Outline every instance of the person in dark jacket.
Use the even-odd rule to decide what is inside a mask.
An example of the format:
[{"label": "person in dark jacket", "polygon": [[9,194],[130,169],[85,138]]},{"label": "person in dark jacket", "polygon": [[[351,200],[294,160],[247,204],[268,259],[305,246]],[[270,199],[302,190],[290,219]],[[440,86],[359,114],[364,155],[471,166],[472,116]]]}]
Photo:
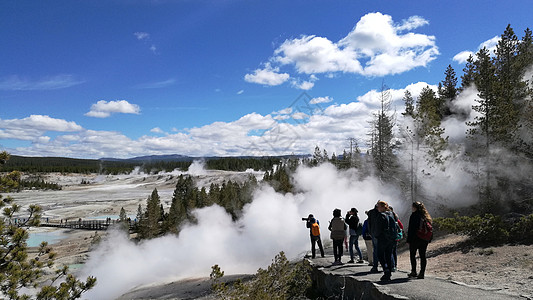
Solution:
[{"label": "person in dark jacket", "polygon": [[357,252],[359,259],[356,263],[363,263],[363,259],[361,251],[358,244],[359,236],[358,230],[359,226],[359,218],[357,214],[358,212],[356,208],[352,208],[346,215],[345,221],[349,228],[349,245],[350,261],[347,263],[354,263],[354,245]]},{"label": "person in dark jacket", "polygon": [[313,235],[312,229],[312,225],[316,222],[319,226],[319,222],[318,220],[314,218],[313,214],[310,214],[307,219],[306,226],[306,227],[310,229],[311,248],[312,254],[312,258],[316,258],[316,248],[315,246],[317,243],[321,254],[321,257],[324,257],[324,250],[322,244],[320,235],[317,236]]},{"label": "person in dark jacket", "polygon": [[376,233],[377,234],[379,230],[378,226],[378,222],[380,213],[377,208],[377,203],[374,208],[368,211],[368,226],[370,234],[372,238],[373,250],[373,265],[371,270],[369,271],[372,273],[378,273],[378,264],[379,262],[377,250],[377,244],[378,242]]},{"label": "person in dark jacket", "polygon": [[[424,240],[417,236],[417,232],[421,225],[422,220],[426,220],[427,222],[432,223],[432,219],[428,212],[423,203],[419,202],[414,202],[412,205],[412,213],[410,217],[409,222],[407,236],[407,241],[406,241],[409,245],[411,268],[411,273],[408,274],[408,277],[413,278],[424,279],[425,273],[427,263],[426,252],[428,245],[429,241]],[[416,268],[417,270],[416,255],[417,251],[419,252],[421,269],[417,275]]]},{"label": "person in dark jacket", "polygon": [[384,271],[384,275],[379,279],[382,281],[391,281],[391,274],[393,266],[392,257],[393,245],[396,241],[396,235],[392,236],[388,235],[387,233],[390,226],[395,226],[395,221],[391,211],[390,210],[387,202],[383,201],[378,201],[377,206],[379,213],[380,213],[375,226],[378,228],[376,228],[377,248],[378,246],[377,252],[379,261]]},{"label": "person in dark jacket", "polygon": [[331,232],[330,237],[333,241],[333,249],[335,260],[334,265],[342,265],[341,258],[343,254],[343,242],[346,235],[346,230],[347,228],[346,224],[341,216],[341,210],[336,208],[333,212],[333,218],[330,222],[328,228]]}]

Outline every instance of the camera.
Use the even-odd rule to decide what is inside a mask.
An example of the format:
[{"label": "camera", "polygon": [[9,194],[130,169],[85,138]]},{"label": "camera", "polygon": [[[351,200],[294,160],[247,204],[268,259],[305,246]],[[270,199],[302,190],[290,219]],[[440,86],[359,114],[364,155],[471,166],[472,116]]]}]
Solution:
[{"label": "camera", "polygon": [[310,219],[308,218],[304,218],[306,217],[302,218],[302,221],[308,221]]}]

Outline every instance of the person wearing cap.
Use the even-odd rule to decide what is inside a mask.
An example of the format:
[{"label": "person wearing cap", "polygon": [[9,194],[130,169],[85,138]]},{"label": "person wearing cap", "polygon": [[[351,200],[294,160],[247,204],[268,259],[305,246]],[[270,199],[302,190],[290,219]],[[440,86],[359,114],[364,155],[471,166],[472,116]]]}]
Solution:
[{"label": "person wearing cap", "polygon": [[319,225],[319,221],[318,220],[314,218],[313,214],[309,214],[308,219],[307,217],[306,227],[310,229],[311,248],[312,254],[312,256],[313,260],[316,256],[316,245],[317,243],[321,254],[321,257],[325,257],[324,252],[323,246],[321,240],[320,234],[316,235],[314,235],[312,230],[312,226],[315,222],[318,226]]},{"label": "person wearing cap", "polygon": [[346,215],[345,221],[349,228],[349,245],[350,261],[347,263],[354,263],[354,249],[353,251],[354,245],[356,250],[359,257],[358,263],[362,263],[363,261],[362,253],[359,247],[358,242],[360,234],[360,224],[358,214],[358,210],[355,208],[351,208]]}]

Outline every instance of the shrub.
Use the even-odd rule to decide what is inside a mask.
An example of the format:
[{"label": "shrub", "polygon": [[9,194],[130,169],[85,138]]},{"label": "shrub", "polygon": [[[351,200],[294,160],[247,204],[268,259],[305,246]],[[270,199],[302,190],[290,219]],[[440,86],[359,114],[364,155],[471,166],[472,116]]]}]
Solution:
[{"label": "shrub", "polygon": [[252,280],[246,282],[238,281],[230,287],[220,281],[224,273],[218,265],[213,266],[210,277],[213,281],[213,289],[221,299],[298,299],[303,298],[307,290],[311,287],[310,270],[309,264],[305,261],[291,264],[287,259],[284,252],[280,252],[275,258],[272,264],[265,270],[260,268]]}]

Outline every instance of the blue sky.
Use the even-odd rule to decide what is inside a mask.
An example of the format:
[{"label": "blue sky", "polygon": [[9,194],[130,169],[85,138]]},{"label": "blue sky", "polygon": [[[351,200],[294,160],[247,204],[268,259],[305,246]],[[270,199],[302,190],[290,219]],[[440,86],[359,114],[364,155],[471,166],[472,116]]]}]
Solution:
[{"label": "blue sky", "polygon": [[509,22],[520,39],[527,27],[531,27],[532,1],[180,1],[115,0],[99,1],[45,1],[7,0],[0,3],[0,32],[2,39],[0,50],[0,149],[15,155],[42,156],[61,156],[83,158],[117,157],[124,158],[150,154],[217,155],[275,155],[295,153],[311,153],[316,145],[338,155],[348,147],[346,138],[355,137],[364,148],[369,121],[377,101],[375,92],[383,82],[391,89],[396,109],[402,112],[401,97],[407,88],[416,96],[425,85],[436,86],[444,77],[444,71],[450,63],[460,77],[464,64],[464,51],[476,52],[481,45],[492,46]]}]

